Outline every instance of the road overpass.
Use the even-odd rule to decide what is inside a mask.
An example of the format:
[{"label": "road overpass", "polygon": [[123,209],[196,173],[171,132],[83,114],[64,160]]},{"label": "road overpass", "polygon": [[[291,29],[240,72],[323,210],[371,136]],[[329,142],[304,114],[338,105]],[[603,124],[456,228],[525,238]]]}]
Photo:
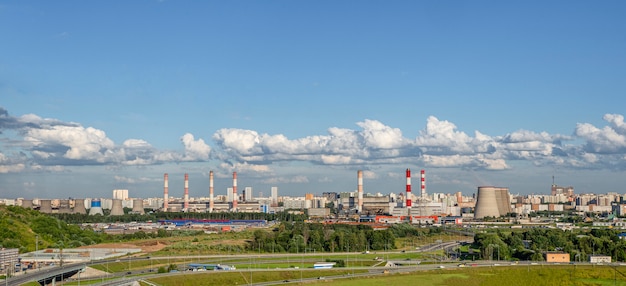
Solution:
[{"label": "road overpass", "polygon": [[18,286],[30,282],[35,281],[42,285],[47,285],[55,281],[61,281],[74,275],[80,271],[84,270],[86,266],[85,264],[72,264],[61,267],[48,268],[37,270],[33,270],[26,274],[12,277],[5,281],[5,285]]}]

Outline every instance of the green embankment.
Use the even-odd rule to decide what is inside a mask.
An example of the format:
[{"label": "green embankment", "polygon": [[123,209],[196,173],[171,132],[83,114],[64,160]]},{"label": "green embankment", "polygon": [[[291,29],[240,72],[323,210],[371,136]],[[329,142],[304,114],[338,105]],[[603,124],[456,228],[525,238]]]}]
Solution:
[{"label": "green embankment", "polygon": [[[265,281],[286,281],[298,283],[300,278],[325,277],[315,281],[307,281],[307,284],[315,284],[349,286],[407,285],[429,285],[498,286],[505,285],[509,286],[550,285],[608,285],[626,285],[626,266],[620,266],[616,268],[609,266],[589,266],[555,265],[553,266],[539,266],[491,267],[473,267],[453,269],[443,269],[419,272],[391,274],[363,277],[354,277],[349,275],[350,271],[345,270],[314,271],[300,271],[252,272],[252,277],[249,272],[239,270],[230,272],[214,272],[190,275],[180,275],[150,279],[149,281],[162,285],[236,285],[249,284],[251,278],[253,283],[259,283]],[[343,275],[349,278],[339,279],[333,279],[332,275]]]}]

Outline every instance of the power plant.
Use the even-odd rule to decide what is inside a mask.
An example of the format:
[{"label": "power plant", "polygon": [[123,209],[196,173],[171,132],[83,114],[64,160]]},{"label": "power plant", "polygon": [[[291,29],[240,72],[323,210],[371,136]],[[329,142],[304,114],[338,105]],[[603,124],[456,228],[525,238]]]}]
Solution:
[{"label": "power plant", "polygon": [[480,186],[477,191],[477,195],[475,207],[474,218],[477,219],[482,219],[486,217],[499,217],[511,212],[509,191],[508,188],[489,186]]},{"label": "power plant", "polygon": [[118,199],[113,199],[112,201],[112,205],[110,215],[113,216],[119,216],[124,215],[124,212],[122,204],[122,200]]},{"label": "power plant", "polygon": [[52,207],[51,200],[47,200],[48,199],[44,200],[40,200],[40,212],[45,213],[52,213]]},{"label": "power plant", "polygon": [[91,202],[91,206],[89,210],[89,215],[104,215],[102,208],[101,200],[99,199],[92,199]]},{"label": "power plant", "polygon": [[27,208],[32,209],[33,207],[33,201],[31,200],[23,199],[21,205],[23,208]]},{"label": "power plant", "polygon": [[133,202],[133,206],[131,212],[137,214],[143,214],[145,213],[143,205],[143,200],[141,199],[134,199]]},{"label": "power plant", "polygon": [[87,212],[85,206],[84,199],[76,199],[75,198],[74,203],[73,213],[83,214],[87,214]]}]

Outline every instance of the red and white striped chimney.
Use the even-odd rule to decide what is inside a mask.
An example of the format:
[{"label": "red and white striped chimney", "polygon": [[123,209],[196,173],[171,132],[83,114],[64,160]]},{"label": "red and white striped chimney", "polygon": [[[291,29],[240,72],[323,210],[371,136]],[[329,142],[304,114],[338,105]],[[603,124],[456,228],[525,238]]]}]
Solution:
[{"label": "red and white striped chimney", "polygon": [[358,170],[357,174],[358,182],[358,198],[357,209],[360,214],[362,212],[363,202],[363,172],[362,170]]},{"label": "red and white striped chimney", "polygon": [[168,175],[166,172],[164,175],[164,199],[163,208],[167,213],[168,207],[169,198],[168,193]]},{"label": "red and white striped chimney", "polygon": [[410,210],[412,205],[411,192],[411,174],[410,169],[407,168],[406,171],[406,208]]},{"label": "red and white striped chimney", "polygon": [[236,211],[237,209],[238,198],[237,191],[237,172],[233,172],[233,202],[232,207],[233,211]]},{"label": "red and white striped chimney", "polygon": [[422,169],[421,172],[421,196],[423,199],[426,198],[427,194],[426,193],[425,176],[425,170]]},{"label": "red and white striped chimney", "polygon": [[213,212],[214,206],[214,175],[213,171],[210,171],[210,176],[209,174],[210,179],[209,194],[210,192],[209,211],[209,212]]},{"label": "red and white striped chimney", "polygon": [[184,209],[186,210],[188,209],[189,199],[188,181],[188,175],[189,174],[185,173],[184,178]]}]

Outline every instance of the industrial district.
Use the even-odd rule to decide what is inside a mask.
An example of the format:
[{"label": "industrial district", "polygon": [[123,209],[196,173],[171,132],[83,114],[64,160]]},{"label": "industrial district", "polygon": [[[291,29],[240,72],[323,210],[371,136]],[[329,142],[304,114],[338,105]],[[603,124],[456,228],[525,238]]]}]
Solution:
[{"label": "industrial district", "polygon": [[163,196],[151,198],[129,198],[129,190],[113,190],[113,198],[33,199],[20,198],[14,199],[0,199],[0,204],[21,206],[38,210],[43,213],[76,213],[94,215],[108,215],[115,216],[124,214],[124,208],[131,209],[131,213],[142,214],[146,211],[159,212],[203,212],[274,213],[285,211],[306,213],[312,221],[318,219],[353,220],[362,222],[432,224],[472,222],[514,214],[513,219],[520,224],[531,223],[532,214],[539,211],[557,211],[572,210],[583,214],[588,213],[626,215],[626,205],[624,196],[616,193],[598,194],[575,194],[572,186],[559,186],[553,183],[549,195],[532,195],[518,196],[512,195],[507,187],[499,186],[478,186],[476,193],[469,197],[459,192],[452,194],[434,193],[429,195],[426,190],[426,172],[422,169],[419,174],[419,194],[412,193],[411,170],[406,168],[406,190],[397,194],[364,193],[363,170],[357,171],[357,190],[350,192],[325,192],[320,195],[307,194],[303,197],[278,196],[278,187],[271,187],[270,197],[254,197],[252,187],[245,187],[239,194],[237,183],[237,171],[232,174],[232,187],[228,187],[225,195],[214,195],[214,173],[210,171],[208,197],[193,198],[189,196],[189,174],[184,174],[184,186],[181,197],[170,196],[168,173],[163,176]]},{"label": "industrial district", "polygon": [[[232,187],[228,187],[225,195],[215,195],[213,170],[209,175],[209,188],[208,197],[193,198],[189,196],[189,176],[185,173],[182,197],[170,196],[169,177],[167,173],[163,175],[163,196],[154,198],[130,198],[128,189],[114,189],[112,198],[48,199],[36,198],[0,199],[0,204],[20,206],[48,214],[75,214],[111,216],[165,212],[179,215],[174,219],[166,219],[155,222],[94,224],[89,226],[95,230],[113,234],[131,233],[135,231],[154,232],[159,230],[198,229],[211,232],[238,231],[253,227],[264,227],[274,223],[262,220],[210,219],[186,219],[185,213],[292,213],[307,216],[309,221],[328,223],[342,223],[369,224],[379,229],[394,224],[406,223],[418,226],[447,226],[479,228],[502,225],[555,227],[565,229],[575,227],[570,223],[557,223],[549,216],[536,216],[541,212],[547,213],[568,211],[577,213],[599,226],[615,228],[626,228],[626,221],[616,218],[626,216],[626,204],[623,196],[616,193],[600,194],[575,194],[572,186],[565,187],[552,184],[549,195],[512,196],[507,187],[489,186],[478,186],[475,194],[471,197],[463,196],[460,191],[455,194],[427,193],[426,188],[427,179],[425,170],[419,170],[419,191],[416,195],[412,190],[412,176],[410,168],[405,170],[406,188],[403,192],[388,195],[364,193],[363,170],[356,171],[356,191],[337,193],[326,192],[319,195],[307,194],[303,197],[278,196],[278,187],[271,188],[269,197],[253,196],[253,187],[245,187],[239,194],[236,171],[232,175]],[[33,265],[40,267],[51,266],[62,256],[65,262],[86,263],[90,261],[111,259],[139,252],[140,249],[66,249],[64,254],[60,249],[38,249],[34,252],[19,254],[17,249],[1,249],[0,254],[0,264],[5,270],[16,261],[20,261],[24,271]],[[567,253],[547,253],[546,260],[568,261],[572,258]],[[589,258],[609,263],[611,256],[593,256]],[[231,265],[216,265],[210,269],[232,269]],[[317,265],[329,267],[329,263]]]}]

